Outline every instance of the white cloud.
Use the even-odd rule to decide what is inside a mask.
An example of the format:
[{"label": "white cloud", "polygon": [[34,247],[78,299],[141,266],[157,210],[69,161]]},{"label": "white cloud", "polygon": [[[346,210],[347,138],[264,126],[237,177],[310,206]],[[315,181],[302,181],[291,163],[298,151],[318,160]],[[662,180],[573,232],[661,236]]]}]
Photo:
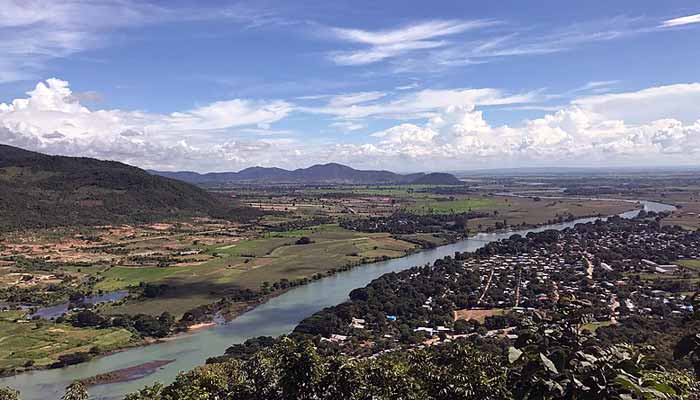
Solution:
[{"label": "white cloud", "polygon": [[104,45],[105,35],[115,28],[133,26],[151,22],[156,15],[162,15],[166,12],[159,7],[145,3],[126,1],[110,1],[94,2],[78,0],[58,1],[45,0],[3,2],[0,8],[0,35],[3,39],[0,43],[0,59],[4,60],[0,65],[0,83],[30,78],[51,59],[65,57],[78,52]]},{"label": "white cloud", "polygon": [[621,83],[619,80],[606,80],[604,81],[590,81],[585,84],[566,93],[568,95],[584,92],[602,93],[610,91],[614,85]]},{"label": "white cloud", "polygon": [[694,15],[690,15],[676,18],[663,21],[661,25],[663,27],[673,27],[691,24],[700,23],[700,14],[696,14]]},{"label": "white cloud", "polygon": [[329,104],[332,107],[338,107],[349,106],[357,104],[364,103],[372,101],[377,100],[387,95],[386,93],[375,91],[370,92],[361,92],[346,94],[338,95],[334,96],[330,99]]},{"label": "white cloud", "polygon": [[482,35],[476,38],[468,38],[450,43],[416,55],[408,54],[391,61],[395,72],[435,72],[450,68],[487,63],[504,58],[543,55],[573,50],[587,44],[617,40],[645,33],[649,33],[659,30],[644,18],[633,18],[622,16],[610,18],[571,24],[565,27],[556,27],[528,26],[524,28],[514,23],[502,26],[497,35]]},{"label": "white cloud", "polygon": [[[380,159],[386,164],[400,166],[405,169],[460,169],[514,165],[544,165],[553,166],[557,164],[598,166],[615,164],[642,165],[695,162],[700,154],[700,108],[695,106],[694,118],[685,122],[677,118],[691,118],[682,107],[689,98],[682,96],[674,97],[663,94],[691,91],[695,84],[645,89],[638,92],[584,98],[540,118],[525,121],[519,126],[493,126],[484,119],[483,114],[472,105],[450,106],[431,118],[424,124],[404,123],[370,135],[379,139],[376,143],[338,145],[333,152],[339,156],[372,164],[374,159]],[[645,108],[639,113],[640,104],[656,104],[660,111]],[[645,111],[653,117],[638,119]],[[616,118],[623,115],[633,118],[628,121]],[[662,118],[654,118],[663,111],[669,112]]]},{"label": "white cloud", "polygon": [[34,79],[51,60],[70,56],[83,51],[105,46],[110,42],[112,33],[120,29],[176,21],[190,21],[218,19],[232,21],[249,28],[272,24],[281,25],[291,23],[272,11],[249,4],[235,4],[223,7],[166,7],[164,3],[130,0],[103,0],[99,1],[83,0],[10,0],[2,2],[0,11],[0,83],[22,80]]},{"label": "white cloud", "polygon": [[241,126],[254,125],[265,127],[272,123],[280,120],[287,116],[292,110],[292,105],[284,101],[261,102],[238,99],[224,101],[220,101],[188,111],[172,113],[168,117],[162,118],[162,122],[150,127],[154,129],[163,130],[215,130]]},{"label": "white cloud", "polygon": [[695,121],[700,115],[700,83],[691,83],[689,84],[679,84],[648,88],[634,92],[614,94],[607,94],[582,98],[574,100],[573,104],[605,116],[611,119],[623,120],[628,123],[635,124],[647,123],[660,119],[673,118],[688,123]]},{"label": "white cloud", "polygon": [[396,119],[420,119],[429,117],[438,110],[454,105],[474,105],[485,106],[528,103],[534,101],[539,95],[539,91],[512,95],[508,95],[497,89],[489,88],[472,89],[468,88],[461,89],[442,89],[438,90],[428,89],[404,94],[387,101],[377,102],[366,101],[361,103],[347,103],[331,101],[324,105],[316,107],[300,107],[299,109],[310,113],[325,114],[340,118],[353,120],[371,117],[375,118]]},{"label": "white cloud", "polygon": [[419,87],[420,86],[418,83],[414,82],[409,84],[398,86],[394,89],[398,90],[402,90],[401,91],[414,89]]},{"label": "white cloud", "polygon": [[[567,105],[514,126],[492,124],[486,119],[480,107],[489,104],[507,104],[532,99],[529,95],[508,96],[494,89],[421,90],[386,101],[379,93],[369,92],[327,97],[328,101],[343,105],[333,109],[304,109],[280,100],[256,101],[241,99],[223,101],[171,114],[162,114],[107,109],[94,110],[82,105],[65,81],[52,79],[40,83],[24,98],[0,104],[0,142],[55,154],[77,155],[119,160],[148,168],[210,170],[234,170],[253,165],[297,167],[328,161],[344,162],[359,167],[401,170],[435,170],[522,165],[598,165],[696,162],[700,153],[700,110],[697,106],[700,82],[649,88],[640,91],[579,98]],[[342,145],[339,136],[300,139],[284,130],[275,130],[267,126],[295,112],[326,113],[344,119],[333,121],[330,128],[353,132],[352,143]],[[368,118],[396,118],[394,126],[364,136],[358,131],[369,127]],[[252,139],[241,137],[241,133],[252,135]],[[594,83],[590,87],[605,86]]]},{"label": "white cloud", "polygon": [[348,121],[345,121],[341,122],[336,122],[332,123],[329,125],[331,128],[338,129],[345,132],[351,132],[359,130],[366,128],[366,125],[365,125],[361,123]]},{"label": "white cloud", "polygon": [[224,160],[238,162],[256,157],[262,152],[271,152],[271,146],[290,146],[292,142],[285,138],[248,141],[231,138],[230,131],[239,127],[254,127],[267,128],[270,124],[285,118],[292,110],[292,105],[283,101],[255,101],[240,99],[217,102],[190,110],[168,114],[157,114],[134,111],[108,110],[91,110],[81,104],[71,91],[68,82],[57,79],[50,79],[36,85],[26,98],[16,99],[9,103],[0,103],[0,142],[58,154],[87,155],[136,163],[142,166],[167,166],[173,164],[193,166],[209,165]]},{"label": "white cloud", "polygon": [[334,52],[329,56],[337,65],[362,65],[374,63],[418,50],[432,49],[445,46],[447,42],[435,39],[493,25],[496,22],[483,20],[463,21],[458,20],[444,21],[438,20],[423,22],[392,30],[374,31],[355,29],[332,28],[331,31],[338,39],[346,41],[371,46],[364,49]]}]

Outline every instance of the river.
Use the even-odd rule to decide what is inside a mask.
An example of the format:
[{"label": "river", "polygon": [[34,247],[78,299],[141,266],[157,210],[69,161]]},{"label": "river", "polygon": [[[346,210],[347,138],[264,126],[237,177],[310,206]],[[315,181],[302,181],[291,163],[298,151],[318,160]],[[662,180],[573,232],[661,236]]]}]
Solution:
[{"label": "river", "polygon": [[[108,293],[85,297],[79,302],[87,304],[94,305],[118,301],[130,296],[128,291],[117,291]],[[30,318],[37,317],[45,319],[55,319],[68,312],[71,305],[70,303],[64,303],[56,305],[42,308],[31,315]]]},{"label": "river", "polygon": [[[414,266],[427,264],[456,252],[474,251],[487,243],[510,237],[511,235],[555,229],[560,230],[582,223],[594,221],[599,218],[585,218],[566,223],[545,226],[539,228],[500,233],[481,233],[454,243],[423,251],[401,258],[365,265],[291,290],[224,324],[186,334],[176,339],[120,352],[84,363],[59,369],[33,371],[10,377],[0,379],[0,386],[9,386],[21,391],[22,400],[48,400],[59,399],[70,382],[103,373],[136,365],[155,360],[176,360],[152,374],[133,381],[90,387],[90,399],[101,400],[118,399],[129,393],[156,382],[170,383],[179,371],[186,371],[205,363],[207,358],[223,354],[230,345],[242,342],[249,338],[263,335],[276,336],[288,333],[303,319],[324,308],[335,305],[347,300],[349,292],[358,287],[363,287],[376,278],[386,273],[404,270]],[[639,201],[646,211],[673,211],[673,206],[653,202]],[[630,218],[636,216],[639,210],[622,213],[622,217]]]}]

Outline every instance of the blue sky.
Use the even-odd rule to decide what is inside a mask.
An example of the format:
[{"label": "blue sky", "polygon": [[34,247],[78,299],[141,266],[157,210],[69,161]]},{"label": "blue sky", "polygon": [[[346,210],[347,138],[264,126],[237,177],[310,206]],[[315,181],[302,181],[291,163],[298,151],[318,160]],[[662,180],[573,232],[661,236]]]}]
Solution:
[{"label": "blue sky", "polygon": [[560,1],[444,1],[327,2],[61,1],[1,1],[0,16],[0,142],[52,153],[114,159],[149,168],[221,171],[260,165],[294,168],[332,160],[361,168],[383,168],[401,171],[444,170],[524,166],[679,165],[696,164],[700,150],[700,6],[694,1],[595,1],[564,3]]}]

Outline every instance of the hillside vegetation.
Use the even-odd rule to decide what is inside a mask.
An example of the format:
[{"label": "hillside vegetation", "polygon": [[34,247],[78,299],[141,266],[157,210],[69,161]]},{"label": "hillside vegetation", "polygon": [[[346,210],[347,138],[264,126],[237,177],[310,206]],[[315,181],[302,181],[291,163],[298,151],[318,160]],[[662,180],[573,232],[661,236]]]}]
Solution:
[{"label": "hillside vegetation", "polygon": [[183,216],[212,215],[223,217],[234,216],[244,210],[229,210],[222,200],[203,190],[187,183],[150,174],[143,170],[122,163],[85,158],[50,156],[0,144],[0,230],[49,227],[63,225],[88,225],[147,222]]}]

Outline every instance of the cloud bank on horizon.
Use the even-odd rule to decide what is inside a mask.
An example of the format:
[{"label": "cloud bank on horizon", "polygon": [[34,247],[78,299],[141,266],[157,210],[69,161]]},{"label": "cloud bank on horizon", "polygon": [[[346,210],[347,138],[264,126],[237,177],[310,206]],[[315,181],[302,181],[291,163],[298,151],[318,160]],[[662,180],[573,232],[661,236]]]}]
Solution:
[{"label": "cloud bank on horizon", "polygon": [[[14,2],[0,12],[0,32],[10,34],[0,50],[0,81],[20,94],[0,100],[0,142],[53,154],[89,156],[122,161],[147,168],[210,171],[236,170],[253,165],[302,167],[319,162],[339,162],[362,168],[383,168],[397,170],[453,170],[496,167],[574,165],[579,166],[696,164],[700,153],[700,76],[693,75],[693,65],[700,65],[697,46],[690,45],[697,36],[700,14],[680,16],[661,10],[658,18],[598,17],[569,26],[540,29],[540,23],[511,22],[516,16],[488,13],[467,18],[410,18],[402,23],[364,21],[369,27],[342,27],[304,15],[287,16],[279,9],[254,9],[242,3],[222,3],[221,7],[169,9],[147,3],[115,2],[87,3],[72,0],[57,6],[39,1],[29,4]],[[110,97],[120,95],[120,68],[104,69],[104,79],[94,88],[71,71],[84,68],[82,57],[98,54],[109,62],[114,32],[125,32],[121,51],[129,53],[129,37],[145,29],[166,29],[178,21],[193,33],[204,33],[199,22],[238,25],[236,33],[270,38],[298,31],[295,41],[315,48],[293,50],[309,57],[301,66],[319,63],[316,82],[290,65],[289,71],[273,74],[268,83],[255,80],[210,79],[209,64],[198,65],[207,77],[178,75],[177,79],[162,78],[168,89],[182,99],[195,92],[197,100],[182,101],[162,93],[158,108],[129,97],[117,107],[109,105]],[[604,57],[611,52],[627,52],[629,57],[649,57],[650,38],[669,34],[688,41],[665,47],[667,55],[683,56],[677,73],[651,58],[646,66],[613,59],[615,75],[593,80],[588,70],[576,75],[579,51]],[[492,71],[503,67],[541,71],[544,76],[503,76]],[[247,62],[264,70],[266,48],[246,52]],[[213,83],[226,89],[212,95],[197,90]],[[148,86],[157,74],[130,82]],[[37,76],[49,73],[60,78],[41,79]],[[665,68],[666,76],[647,76]],[[147,54],[140,54],[146,66],[150,61]],[[529,83],[538,79],[553,85]],[[110,24],[100,24],[111,13]],[[77,84],[86,91],[71,89]]]}]

